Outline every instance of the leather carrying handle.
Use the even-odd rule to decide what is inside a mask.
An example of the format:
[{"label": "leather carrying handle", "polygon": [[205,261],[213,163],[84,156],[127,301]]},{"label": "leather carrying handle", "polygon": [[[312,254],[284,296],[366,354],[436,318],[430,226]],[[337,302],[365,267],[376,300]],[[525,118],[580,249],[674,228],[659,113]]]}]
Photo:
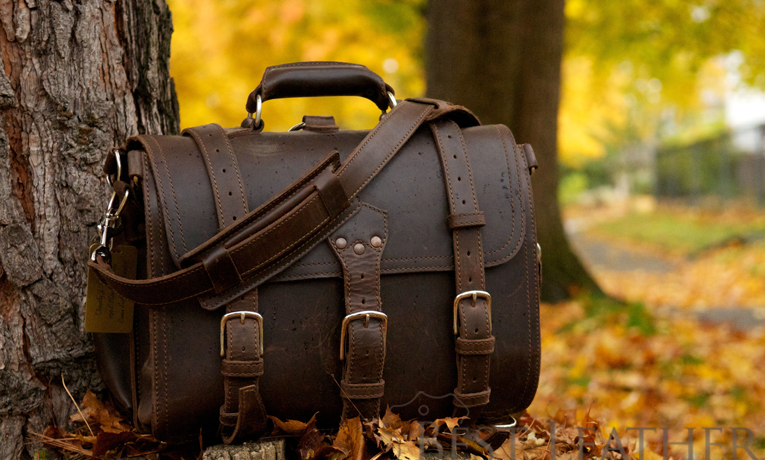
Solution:
[{"label": "leather carrying handle", "polygon": [[255,113],[257,109],[257,96],[261,95],[261,102],[273,99],[301,97],[336,96],[358,96],[366,98],[372,101],[383,111],[387,109],[390,103],[388,92],[394,94],[394,90],[379,76],[363,65],[337,62],[312,61],[279,65],[266,68],[260,83],[249,95],[246,106],[248,113]]}]

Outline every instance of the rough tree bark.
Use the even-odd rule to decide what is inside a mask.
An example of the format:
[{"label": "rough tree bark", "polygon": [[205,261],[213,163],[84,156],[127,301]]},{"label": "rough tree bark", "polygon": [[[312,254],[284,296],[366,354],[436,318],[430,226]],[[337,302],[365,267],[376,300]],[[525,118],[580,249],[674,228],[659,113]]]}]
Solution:
[{"label": "rough tree bark", "polygon": [[597,293],[601,291],[571,249],[563,229],[558,202],[557,121],[559,102],[564,23],[564,0],[431,0],[428,5],[427,18],[428,27],[425,47],[427,90],[429,96],[468,106],[485,124],[502,123],[511,128],[518,142],[530,143],[535,151],[540,169],[533,177],[534,196],[538,238],[542,249],[544,280],[542,291],[543,300],[554,301],[568,298],[574,291],[584,289]]},{"label": "rough tree bark", "polygon": [[168,67],[172,26],[170,13],[164,0],[0,0],[0,59],[0,286],[0,459],[30,458],[39,445],[23,443],[31,441],[30,432],[41,433],[49,423],[65,426],[75,408],[61,385],[62,373],[76,398],[81,398],[87,388],[103,389],[95,367],[92,346],[83,328],[87,249],[96,235],[96,223],[104,211],[107,189],[99,174],[105,153],[135,133],[177,133],[179,124],[178,107]]}]

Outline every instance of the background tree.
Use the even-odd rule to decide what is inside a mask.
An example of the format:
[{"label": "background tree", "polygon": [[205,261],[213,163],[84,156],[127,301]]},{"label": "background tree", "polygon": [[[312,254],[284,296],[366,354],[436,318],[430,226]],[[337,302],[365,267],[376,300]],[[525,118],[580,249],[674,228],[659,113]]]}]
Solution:
[{"label": "background tree", "polygon": [[170,13],[164,1],[116,0],[29,0],[0,3],[0,58],[0,313],[0,459],[31,458],[38,445],[25,445],[31,431],[40,433],[50,424],[64,425],[75,409],[61,384],[62,374],[75,397],[80,399],[87,388],[103,388],[95,368],[92,346],[83,328],[87,249],[97,233],[95,227],[105,208],[106,187],[101,178],[102,161],[107,150],[122,143],[127,136],[139,133],[178,133],[178,108],[168,66],[172,28]]},{"label": "background tree", "polygon": [[429,2],[427,13],[427,35],[425,45],[425,64],[428,96],[467,106],[486,124],[503,123],[511,128],[518,142],[532,144],[541,169],[533,177],[535,209],[538,238],[541,245],[544,271],[543,298],[550,301],[567,298],[577,289],[600,290],[569,246],[563,227],[558,202],[558,179],[557,142],[564,32],[564,0],[520,0],[509,2],[497,0],[439,0]]}]

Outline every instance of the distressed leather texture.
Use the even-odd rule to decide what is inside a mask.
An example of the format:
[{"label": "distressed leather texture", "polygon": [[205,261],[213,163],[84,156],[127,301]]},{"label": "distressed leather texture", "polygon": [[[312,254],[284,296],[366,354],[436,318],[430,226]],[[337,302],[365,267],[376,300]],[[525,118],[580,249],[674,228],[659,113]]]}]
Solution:
[{"label": "distressed leather texture", "polygon": [[[540,359],[538,298],[540,281],[530,176],[534,150],[517,145],[510,130],[502,125],[480,126],[473,116],[442,101],[423,99],[400,103],[394,112],[410,111],[417,121],[407,133],[398,125],[381,123],[373,132],[337,130],[333,120],[306,116],[310,130],[281,133],[207,125],[186,130],[184,136],[141,136],[127,144],[133,175],[140,178],[146,238],[137,241],[141,279],[156,280],[195,268],[211,288],[199,294],[163,293],[171,301],[137,304],[133,335],[129,337],[98,336],[97,348],[105,378],[117,401],[133,410],[135,422],[164,441],[216,432],[222,423],[225,437],[237,428],[236,414],[263,412],[284,419],[308,420],[315,412],[320,427],[336,426],[342,417],[371,416],[390,405],[405,419],[450,416],[458,406],[477,423],[504,423],[531,403],[538,383]],[[257,352],[256,321],[232,319],[227,322],[225,360],[220,357],[220,324],[224,313],[245,310],[262,314],[264,353]],[[323,222],[303,230],[303,239],[272,257],[281,228],[300,228],[299,222]],[[341,326],[345,315],[372,310],[387,315],[387,323],[374,317],[349,321],[344,361],[340,359]],[[458,305],[459,335],[453,334],[455,294],[476,289],[491,294],[491,312],[484,298],[462,300]],[[246,273],[237,252],[244,251],[268,261]],[[252,434],[263,430],[250,420]]]}]

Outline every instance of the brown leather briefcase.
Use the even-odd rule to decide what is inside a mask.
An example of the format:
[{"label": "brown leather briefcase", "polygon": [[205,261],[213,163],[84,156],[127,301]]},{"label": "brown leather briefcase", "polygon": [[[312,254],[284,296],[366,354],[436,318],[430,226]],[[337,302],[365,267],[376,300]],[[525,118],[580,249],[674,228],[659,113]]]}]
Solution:
[{"label": "brown leather briefcase", "polygon": [[[334,426],[344,417],[375,417],[389,405],[404,418],[429,419],[463,413],[476,423],[504,424],[530,404],[537,388],[540,358],[538,302],[540,267],[529,175],[537,165],[530,145],[518,145],[505,125],[483,126],[469,110],[440,100],[417,98],[397,101],[385,81],[361,65],[327,62],[309,62],[270,67],[247,101],[248,117],[239,128],[223,129],[217,123],[186,129],[181,136],[135,136],[108,158],[104,171],[115,190],[88,266],[104,286],[135,303],[131,334],[94,334],[102,374],[115,399],[133,412],[136,423],[163,441],[220,429],[226,443],[256,437],[267,429],[268,415],[305,421],[318,411],[318,426]],[[371,100],[384,112],[372,131],[340,131],[331,117],[307,116],[289,132],[262,132],[261,104],[269,99],[329,95],[361,96]],[[114,260],[129,245],[138,257],[136,277],[125,276]]]}]

